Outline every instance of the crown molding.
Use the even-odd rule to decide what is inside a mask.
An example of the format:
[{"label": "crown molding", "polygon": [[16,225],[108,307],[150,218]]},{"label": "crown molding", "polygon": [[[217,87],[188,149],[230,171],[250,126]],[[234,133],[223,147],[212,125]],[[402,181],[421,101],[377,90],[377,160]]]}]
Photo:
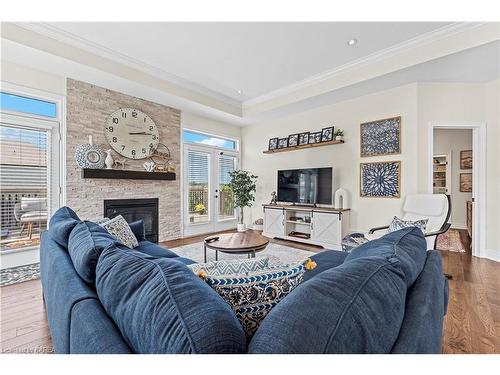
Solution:
[{"label": "crown molding", "polygon": [[125,65],[172,83],[189,90],[205,95],[214,99],[236,107],[241,107],[242,101],[233,98],[178,76],[139,60],[123,54],[56,27],[50,24],[42,22],[33,23],[17,22],[11,22],[15,25],[24,29],[72,46],[111,60],[118,63]]},{"label": "crown molding", "polygon": [[341,75],[370,65],[395,56],[405,51],[417,48],[432,42],[436,41],[482,26],[486,22],[475,22],[471,23],[463,22],[457,22],[420,35],[416,37],[374,53],[346,64],[283,87],[257,97],[244,101],[243,106],[244,109],[256,105],[314,86]]}]

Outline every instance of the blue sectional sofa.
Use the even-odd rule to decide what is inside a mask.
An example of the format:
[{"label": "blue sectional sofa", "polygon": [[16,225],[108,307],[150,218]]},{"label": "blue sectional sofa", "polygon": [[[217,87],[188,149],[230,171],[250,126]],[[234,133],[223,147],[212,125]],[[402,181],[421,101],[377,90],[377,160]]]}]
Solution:
[{"label": "blue sectional sofa", "polygon": [[218,294],[186,267],[192,260],[178,256],[173,252],[145,240],[142,221],[129,224],[140,243],[136,249],[126,248],[97,224],[81,220],[69,207],[62,207],[50,219],[49,230],[43,233],[41,243],[41,279],[48,320],[56,353],[439,353],[448,296],[447,280],[443,276],[439,252],[426,250],[425,240],[420,229],[407,228],[362,245],[349,254],[337,251],[324,251],[313,256],[318,267],[305,273],[303,282],[277,305],[262,322],[252,339],[248,342],[234,313]]}]

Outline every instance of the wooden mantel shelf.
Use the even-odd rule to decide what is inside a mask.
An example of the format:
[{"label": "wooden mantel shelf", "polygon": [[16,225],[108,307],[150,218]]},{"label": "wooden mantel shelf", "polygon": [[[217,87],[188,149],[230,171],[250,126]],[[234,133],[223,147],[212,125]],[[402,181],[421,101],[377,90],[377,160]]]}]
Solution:
[{"label": "wooden mantel shelf", "polygon": [[264,154],[270,154],[284,152],[293,151],[297,150],[310,148],[314,147],[318,147],[331,145],[342,144],[344,143],[344,141],[340,141],[332,140],[333,141],[320,142],[318,143],[301,145],[278,149],[270,150],[263,151]]},{"label": "wooden mantel shelf", "polygon": [[126,179],[149,180],[176,180],[176,174],[171,172],[152,172],[131,170],[111,169],[89,169],[83,168],[81,174],[82,172],[82,178],[89,178],[112,179]]}]

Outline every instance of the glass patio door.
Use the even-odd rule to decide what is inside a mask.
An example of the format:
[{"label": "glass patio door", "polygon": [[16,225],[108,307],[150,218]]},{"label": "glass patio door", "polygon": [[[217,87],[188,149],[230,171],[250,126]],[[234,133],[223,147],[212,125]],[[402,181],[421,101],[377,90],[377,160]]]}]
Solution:
[{"label": "glass patio door", "polygon": [[220,231],[235,228],[237,223],[233,201],[228,185],[230,180],[229,173],[237,167],[237,153],[225,152],[208,147],[193,145],[186,145],[184,151],[184,160],[185,164],[184,175],[184,236],[189,236]]}]

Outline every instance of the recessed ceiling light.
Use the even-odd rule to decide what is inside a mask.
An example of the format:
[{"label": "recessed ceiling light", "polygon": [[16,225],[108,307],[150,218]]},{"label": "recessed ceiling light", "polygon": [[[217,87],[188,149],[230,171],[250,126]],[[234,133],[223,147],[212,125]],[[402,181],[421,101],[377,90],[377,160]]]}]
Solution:
[{"label": "recessed ceiling light", "polygon": [[242,90],[237,90],[237,92],[240,96],[242,94]]},{"label": "recessed ceiling light", "polygon": [[357,43],[357,39],[354,38],[350,40],[346,43],[350,46],[352,46],[356,44]]}]

